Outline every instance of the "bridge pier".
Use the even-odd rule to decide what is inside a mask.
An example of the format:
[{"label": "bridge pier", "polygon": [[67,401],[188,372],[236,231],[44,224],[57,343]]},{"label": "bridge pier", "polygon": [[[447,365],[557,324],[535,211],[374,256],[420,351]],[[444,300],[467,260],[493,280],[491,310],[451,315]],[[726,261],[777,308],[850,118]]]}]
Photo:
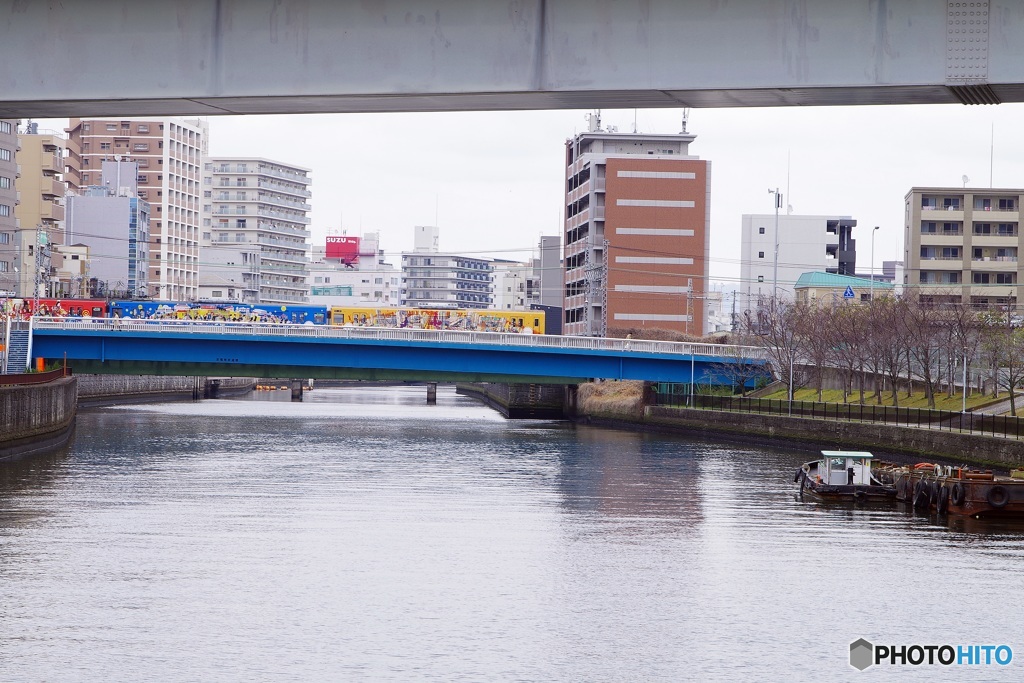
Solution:
[{"label": "bridge pier", "polygon": [[303,401],[303,389],[304,383],[302,379],[291,379],[291,401]]},{"label": "bridge pier", "polygon": [[209,399],[218,398],[221,380],[217,379],[207,379],[204,380],[203,398]]},{"label": "bridge pier", "polygon": [[563,387],[563,416],[568,419],[574,419],[577,415],[578,385],[568,384]]},{"label": "bridge pier", "polygon": [[427,384],[427,405],[436,405],[437,384],[436,382],[432,382]]}]

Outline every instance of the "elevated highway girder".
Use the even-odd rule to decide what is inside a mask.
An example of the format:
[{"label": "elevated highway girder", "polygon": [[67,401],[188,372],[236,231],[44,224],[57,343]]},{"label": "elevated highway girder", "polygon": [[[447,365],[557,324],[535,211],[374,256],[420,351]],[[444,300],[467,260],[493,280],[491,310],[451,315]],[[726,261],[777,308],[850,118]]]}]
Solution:
[{"label": "elevated highway girder", "polygon": [[991,103],[1024,101],[1024,4],[1016,0],[742,0],[504,0],[390,0],[386,3],[342,0],[98,0],[71,3],[13,0],[0,7],[0,118],[41,117],[665,107],[727,107],[904,103]]}]

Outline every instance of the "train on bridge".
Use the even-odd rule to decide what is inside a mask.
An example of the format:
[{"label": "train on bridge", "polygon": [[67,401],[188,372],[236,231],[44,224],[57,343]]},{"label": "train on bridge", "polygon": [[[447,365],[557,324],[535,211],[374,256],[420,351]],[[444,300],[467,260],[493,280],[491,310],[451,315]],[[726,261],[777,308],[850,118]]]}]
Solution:
[{"label": "train on bridge", "polygon": [[110,300],[100,299],[13,298],[0,300],[0,312],[10,317],[27,319],[34,314],[59,318],[72,317],[246,321],[342,326],[505,332],[545,334],[545,312],[540,310],[513,310],[467,309],[441,307],[351,306],[322,306],[303,304],[246,304],[226,302],[183,302],[148,300]]}]

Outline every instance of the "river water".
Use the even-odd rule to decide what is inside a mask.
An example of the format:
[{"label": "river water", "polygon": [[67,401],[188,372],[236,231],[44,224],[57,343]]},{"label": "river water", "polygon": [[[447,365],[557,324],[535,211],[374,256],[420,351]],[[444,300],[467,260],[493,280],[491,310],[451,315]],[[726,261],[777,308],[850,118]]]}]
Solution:
[{"label": "river water", "polygon": [[[539,421],[509,421],[473,400],[441,387],[436,406],[427,406],[424,387],[318,389],[294,404],[283,391],[225,400],[111,407],[80,412],[74,444],[61,454],[0,467],[0,675],[3,681],[241,681],[428,680],[451,681],[848,680],[873,679],[1020,680],[1024,664],[1024,618],[1020,605],[1024,526],[966,521],[947,523],[901,509],[822,506],[795,498],[792,474],[809,453]],[[875,666],[862,674],[849,665],[849,643],[859,638],[885,644],[1007,644],[1016,656],[1009,666]]]}]

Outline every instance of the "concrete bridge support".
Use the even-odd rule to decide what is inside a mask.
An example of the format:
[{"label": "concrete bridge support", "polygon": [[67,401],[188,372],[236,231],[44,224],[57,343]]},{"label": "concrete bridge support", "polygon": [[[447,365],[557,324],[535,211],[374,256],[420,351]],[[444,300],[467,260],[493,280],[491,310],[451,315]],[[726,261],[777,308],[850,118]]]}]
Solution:
[{"label": "concrete bridge support", "polygon": [[300,379],[291,379],[291,401],[303,401],[303,396],[304,380]]},{"label": "concrete bridge support", "polygon": [[427,405],[436,405],[437,399],[437,382],[433,382],[427,384]]}]

